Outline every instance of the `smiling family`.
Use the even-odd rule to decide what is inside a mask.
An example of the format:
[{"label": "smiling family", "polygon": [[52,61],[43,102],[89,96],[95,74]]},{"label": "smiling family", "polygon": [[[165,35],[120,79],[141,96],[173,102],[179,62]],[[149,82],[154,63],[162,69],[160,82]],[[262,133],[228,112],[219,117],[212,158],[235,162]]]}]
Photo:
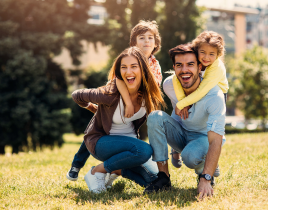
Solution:
[{"label": "smiling family", "polygon": [[[69,180],[76,181],[80,170],[84,165],[90,154],[102,163],[90,169],[84,178],[90,191],[97,193],[103,192],[112,187],[114,180],[121,176],[132,180],[145,188],[144,193],[150,193],[165,190],[171,190],[171,182],[168,167],[168,143],[172,148],[172,162],[175,167],[180,167],[183,163],[189,168],[194,169],[198,176],[197,191],[200,199],[204,197],[213,195],[214,178],[220,175],[218,164],[221,148],[225,141],[225,129],[226,95],[228,88],[225,66],[219,57],[223,55],[225,50],[223,38],[217,33],[210,31],[203,32],[190,43],[177,46],[169,50],[175,73],[164,80],[163,87],[165,93],[171,101],[173,109],[171,116],[160,109],[166,107],[160,87],[162,80],[161,68],[154,55],[161,48],[161,40],[156,21],[141,21],[131,30],[130,41],[130,47],[124,50],[115,60],[108,77],[108,83],[104,86],[93,89],[82,89],[72,92],[72,99],[80,106],[95,113],[85,130],[84,141],[74,157],[71,168],[66,175]],[[150,144],[138,139],[138,130],[147,118],[148,134]]]}]

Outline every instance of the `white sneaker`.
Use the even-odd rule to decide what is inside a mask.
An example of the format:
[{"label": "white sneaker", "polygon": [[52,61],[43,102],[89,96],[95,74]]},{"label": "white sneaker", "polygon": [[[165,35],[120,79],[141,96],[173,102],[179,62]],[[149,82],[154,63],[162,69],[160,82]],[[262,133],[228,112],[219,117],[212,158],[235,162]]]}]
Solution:
[{"label": "white sneaker", "polygon": [[96,172],[95,175],[92,175],[91,172],[94,167],[94,165],[85,176],[84,179],[87,184],[88,187],[91,192],[98,193],[104,192],[106,191],[105,180],[106,175],[107,174],[103,173]]},{"label": "white sneaker", "polygon": [[117,179],[119,175],[115,174],[113,174],[107,173],[105,180],[105,184],[106,188],[111,188],[112,187],[112,183],[113,183],[115,179]]}]

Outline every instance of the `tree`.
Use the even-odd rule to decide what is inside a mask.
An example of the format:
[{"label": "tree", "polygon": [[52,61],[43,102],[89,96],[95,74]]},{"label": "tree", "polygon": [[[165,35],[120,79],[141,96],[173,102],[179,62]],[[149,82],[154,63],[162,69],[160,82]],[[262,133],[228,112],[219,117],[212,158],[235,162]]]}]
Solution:
[{"label": "tree", "polygon": [[101,27],[89,26],[86,21],[88,17],[87,12],[89,8],[89,1],[81,0],[74,0],[72,4],[61,0],[25,0],[21,1],[3,0],[0,3],[0,101],[0,114],[1,118],[0,123],[0,153],[3,154],[5,145],[13,145],[13,153],[17,153],[24,148],[35,150],[44,146],[61,146],[63,142],[62,134],[70,129],[68,120],[70,115],[67,110],[70,105],[70,100],[67,96],[67,85],[65,77],[65,73],[61,67],[53,62],[52,58],[60,53],[63,47],[69,49],[74,65],[80,65],[79,57],[83,52],[80,42],[83,39],[93,42],[99,41],[103,37],[100,32],[105,31],[105,27]]},{"label": "tree", "polygon": [[[197,36],[197,32],[201,31],[203,27],[203,22],[201,17],[201,13],[203,10],[203,8],[199,9],[195,4],[196,0],[165,0],[161,2],[160,13],[159,30],[161,34],[162,38],[162,46],[161,50],[157,56],[160,63],[164,79],[171,75],[167,73],[172,68],[173,65],[168,53],[169,50],[177,45],[186,43],[191,41]],[[171,104],[168,98],[165,96],[165,100],[167,103],[169,108],[168,112],[171,113]]]},{"label": "tree", "polygon": [[246,120],[255,119],[261,119],[264,127],[265,127],[265,123],[268,117],[268,55],[267,50],[259,46],[255,46],[251,49],[247,50],[244,54],[239,57],[233,58],[229,60],[227,66],[227,70],[229,74],[228,79],[230,83],[229,96],[229,103],[231,103],[243,111]]}]

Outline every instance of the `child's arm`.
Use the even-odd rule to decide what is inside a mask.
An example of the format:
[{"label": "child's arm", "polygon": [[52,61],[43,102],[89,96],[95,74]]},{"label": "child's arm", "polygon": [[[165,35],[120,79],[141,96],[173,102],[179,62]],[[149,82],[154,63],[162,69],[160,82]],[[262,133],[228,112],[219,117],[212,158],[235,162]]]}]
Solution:
[{"label": "child's arm", "polygon": [[134,107],[131,101],[128,90],[124,82],[125,81],[119,80],[117,77],[116,80],[116,84],[119,91],[124,101],[126,106],[125,107],[125,117],[128,118],[132,117],[134,114]]},{"label": "child's arm", "polygon": [[204,78],[201,83],[197,89],[197,90],[177,103],[176,105],[180,110],[187,106],[191,105],[195,103],[201,99],[214,87],[225,77],[226,79],[226,70],[220,66],[219,65],[219,59],[217,59],[211,66],[207,68]]},{"label": "child's arm", "polygon": [[95,114],[97,110],[98,106],[92,103],[89,103],[87,107],[84,108],[90,111]]}]

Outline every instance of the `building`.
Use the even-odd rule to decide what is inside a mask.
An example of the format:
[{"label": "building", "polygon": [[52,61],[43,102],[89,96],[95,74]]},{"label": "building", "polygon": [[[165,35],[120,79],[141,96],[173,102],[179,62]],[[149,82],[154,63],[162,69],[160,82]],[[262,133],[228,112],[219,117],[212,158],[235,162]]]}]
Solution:
[{"label": "building", "polygon": [[226,45],[226,51],[228,55],[230,53],[239,54],[247,49],[247,18],[253,16],[260,14],[258,9],[239,7],[234,7],[233,9],[211,8],[207,8],[203,15],[207,18],[206,30],[210,30],[215,31],[223,35]]},{"label": "building", "polygon": [[[59,64],[61,64],[64,69],[73,69],[75,68],[84,69],[91,66],[95,68],[96,69],[101,69],[101,67],[105,66],[108,60],[109,60],[108,49],[109,51],[109,46],[104,46],[99,41],[96,45],[97,49],[95,48],[93,44],[89,43],[86,41],[82,41],[81,43],[85,52],[80,58],[81,64],[81,65],[77,67],[73,66],[71,56],[70,58],[69,52],[67,49],[63,49],[61,54],[60,55],[55,57],[53,60]],[[100,25],[104,24],[107,13],[105,7],[102,6],[101,3],[94,3],[93,6],[92,4],[88,13],[90,17],[91,18],[86,21],[90,24]]]}]

